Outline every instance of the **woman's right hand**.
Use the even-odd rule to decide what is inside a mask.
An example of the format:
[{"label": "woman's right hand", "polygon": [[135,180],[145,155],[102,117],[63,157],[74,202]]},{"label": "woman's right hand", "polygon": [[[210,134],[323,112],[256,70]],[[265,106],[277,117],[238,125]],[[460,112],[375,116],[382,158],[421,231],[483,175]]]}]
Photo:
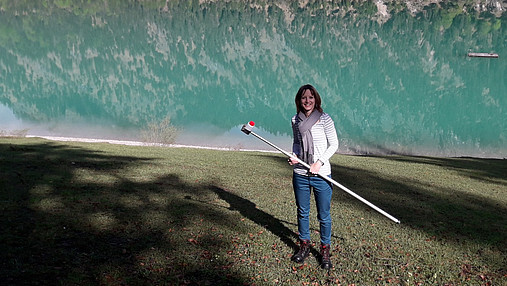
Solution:
[{"label": "woman's right hand", "polygon": [[288,159],[289,165],[294,165],[298,163],[298,161],[295,157],[291,157]]}]

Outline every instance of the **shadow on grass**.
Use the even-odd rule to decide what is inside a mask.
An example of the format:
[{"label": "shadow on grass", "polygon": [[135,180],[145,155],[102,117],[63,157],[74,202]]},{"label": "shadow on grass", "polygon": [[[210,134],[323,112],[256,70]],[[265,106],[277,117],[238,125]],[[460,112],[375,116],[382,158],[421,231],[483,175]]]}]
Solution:
[{"label": "shadow on grass", "polygon": [[[245,217],[268,230],[294,249],[295,234],[274,216],[255,207],[254,203],[215,184],[203,183],[189,183],[173,173],[155,177],[131,173],[140,170],[149,171],[152,165],[157,165],[157,159],[114,155],[89,149],[37,140],[25,140],[18,144],[0,144],[0,276],[6,284],[16,285],[53,284],[57,281],[62,284],[94,285],[99,284],[168,284],[238,285],[250,279],[233,266],[235,258],[224,253],[235,249],[231,237],[248,233],[238,218]],[[383,209],[401,219],[403,225],[449,241],[473,240],[484,245],[496,244],[505,255],[506,207],[475,193],[463,192],[454,188],[436,187],[421,179],[398,179],[396,175],[385,177],[372,171],[333,165],[333,175],[335,179]],[[466,176],[489,183],[505,192],[504,175],[494,170],[506,170],[503,162],[493,161],[494,168],[489,170],[490,161],[469,162],[467,158],[462,162],[450,160],[388,157],[384,160],[408,160],[450,168]],[[265,169],[279,168],[281,175],[286,176],[287,160],[280,155],[258,155],[274,160],[264,165]],[[226,209],[202,204],[214,194],[231,206]],[[360,210],[369,208],[347,196]],[[345,200],[344,195],[334,195],[334,200]],[[237,210],[241,216],[232,214],[228,209]],[[270,172],[270,176],[279,176]]]},{"label": "shadow on grass", "polygon": [[251,220],[260,226],[266,229],[275,235],[280,238],[280,240],[295,251],[298,249],[298,248],[294,241],[298,240],[298,236],[291,230],[284,225],[281,221],[270,214],[258,209],[254,203],[231,192],[215,186],[211,186],[210,189],[222,199],[230,204],[230,210],[235,210],[240,211],[241,215]]},{"label": "shadow on grass", "polygon": [[[117,156],[82,148],[32,140],[25,143],[0,145],[0,276],[6,285],[52,285],[56,283],[67,285],[125,284],[130,285],[167,285],[196,283],[206,285],[234,285],[241,284],[248,279],[230,268],[230,261],[212,258],[232,245],[226,236],[213,235],[217,227],[226,229],[234,224],[227,215],[184,199],[185,192],[200,195],[206,189],[184,183],[177,176],[169,175],[147,181],[132,179],[128,168],[153,165],[152,158]],[[210,222],[209,226],[200,224],[203,219]]]},{"label": "shadow on grass", "polygon": [[[481,196],[481,194],[448,187],[433,186],[426,180],[417,179],[400,180],[395,173],[392,177],[386,177],[370,171],[341,166],[333,164],[332,169],[332,177],[338,182],[390,214],[400,219],[401,223],[425,232],[430,236],[434,236],[451,241],[470,240],[485,245],[498,245],[503,253],[507,248],[506,241],[507,207],[497,201]],[[507,178],[507,160],[497,159],[463,158],[445,158],[394,156],[379,157],[387,161],[407,162],[413,164],[426,164],[439,167],[456,172],[464,179],[469,178],[491,184],[497,188],[501,196],[507,189],[505,182]],[[348,199],[359,207],[375,213],[375,211],[345,193],[335,186],[333,200],[339,200]],[[286,163],[286,158],[280,155],[268,154],[258,154],[280,165],[280,168],[289,168]]]},{"label": "shadow on grass", "polygon": [[[212,185],[211,190],[217,194],[222,199],[230,204],[230,210],[236,210],[240,212],[242,216],[246,217],[275,235],[283,242],[293,250],[293,256],[299,249],[295,242],[299,239],[297,234],[292,231],[283,224],[283,221],[276,218],[270,214],[258,209],[254,203],[231,192]],[[320,262],[320,254],[318,250],[311,245],[311,251],[313,258]]]},{"label": "shadow on grass", "polygon": [[[425,178],[401,179],[395,174],[391,177],[387,177],[360,169],[349,168],[341,166],[333,166],[333,176],[342,183],[401,220],[402,224],[425,232],[432,236],[452,242],[463,240],[473,241],[485,245],[499,245],[500,251],[505,252],[506,241],[507,207],[499,202],[484,196],[479,191],[461,190],[453,181],[448,184],[434,183],[430,174]],[[459,173],[459,180],[475,179],[491,185],[501,193],[507,190],[505,183],[507,166],[507,160],[459,158],[439,158],[396,156],[387,156],[381,158],[386,161],[408,162],[412,164],[426,164],[443,168],[445,173],[449,170]],[[446,180],[448,176],[444,175],[441,180]]]},{"label": "shadow on grass", "polygon": [[426,157],[390,156],[382,157],[382,158],[393,161],[414,163],[415,164],[423,164],[440,166],[448,170],[456,171],[463,176],[487,182],[492,182],[496,183],[498,179],[507,180],[507,159],[501,159],[475,158],[468,157],[452,158]]}]

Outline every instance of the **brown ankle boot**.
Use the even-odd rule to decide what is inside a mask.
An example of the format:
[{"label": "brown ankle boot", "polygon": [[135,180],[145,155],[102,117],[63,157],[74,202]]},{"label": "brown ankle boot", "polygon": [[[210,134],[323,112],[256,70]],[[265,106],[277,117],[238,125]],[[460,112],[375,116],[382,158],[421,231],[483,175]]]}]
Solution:
[{"label": "brown ankle boot", "polygon": [[328,270],[333,267],[330,259],[330,245],[328,244],[324,244],[326,245],[321,245],[321,252],[320,250],[321,256],[321,268],[327,270]]},{"label": "brown ankle boot", "polygon": [[303,263],[306,258],[308,257],[310,250],[310,240],[301,240],[300,243],[300,247],[297,253],[292,256],[291,260],[297,263]]}]

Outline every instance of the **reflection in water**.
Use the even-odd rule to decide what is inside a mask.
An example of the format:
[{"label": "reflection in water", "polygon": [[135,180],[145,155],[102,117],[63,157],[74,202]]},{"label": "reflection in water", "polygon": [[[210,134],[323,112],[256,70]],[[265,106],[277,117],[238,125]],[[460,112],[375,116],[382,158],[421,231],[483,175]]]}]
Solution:
[{"label": "reflection in water", "polygon": [[[97,4],[64,4],[59,1],[48,5],[1,3],[0,49],[1,103],[9,108],[31,133],[48,133],[57,135],[135,139],[148,122],[160,121],[169,115],[172,123],[184,130],[177,143],[220,145],[235,148],[248,147],[254,140],[235,131],[245,122],[254,120],[268,139],[283,142],[282,146],[290,146],[290,118],[295,111],[293,99],[300,84],[313,83],[323,96],[323,107],[335,120],[343,152],[356,153],[379,152],[454,156],[465,155],[505,157],[507,144],[505,63],[507,22],[501,6],[480,13],[462,4],[419,6],[411,2],[405,6],[395,5],[388,1],[373,4],[369,1],[353,4],[314,1],[302,6],[297,3],[269,4],[256,0],[245,4],[199,1],[145,1],[141,4],[129,1],[111,1],[107,7]],[[466,58],[467,51],[499,53],[500,59]],[[10,128],[7,122],[0,122],[0,130]]]}]

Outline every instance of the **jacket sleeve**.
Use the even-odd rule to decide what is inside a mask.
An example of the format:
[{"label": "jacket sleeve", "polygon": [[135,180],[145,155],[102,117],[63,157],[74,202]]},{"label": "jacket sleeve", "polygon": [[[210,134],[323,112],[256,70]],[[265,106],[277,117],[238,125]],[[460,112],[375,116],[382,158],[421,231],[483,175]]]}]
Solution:
[{"label": "jacket sleeve", "polygon": [[334,122],[330,116],[326,114],[320,119],[323,121],[324,127],[324,131],[328,145],[327,149],[325,151],[318,159],[319,159],[323,162],[328,162],[329,160],[332,156],[338,149],[339,145],[339,141],[337,135],[337,133],[335,127]]}]

